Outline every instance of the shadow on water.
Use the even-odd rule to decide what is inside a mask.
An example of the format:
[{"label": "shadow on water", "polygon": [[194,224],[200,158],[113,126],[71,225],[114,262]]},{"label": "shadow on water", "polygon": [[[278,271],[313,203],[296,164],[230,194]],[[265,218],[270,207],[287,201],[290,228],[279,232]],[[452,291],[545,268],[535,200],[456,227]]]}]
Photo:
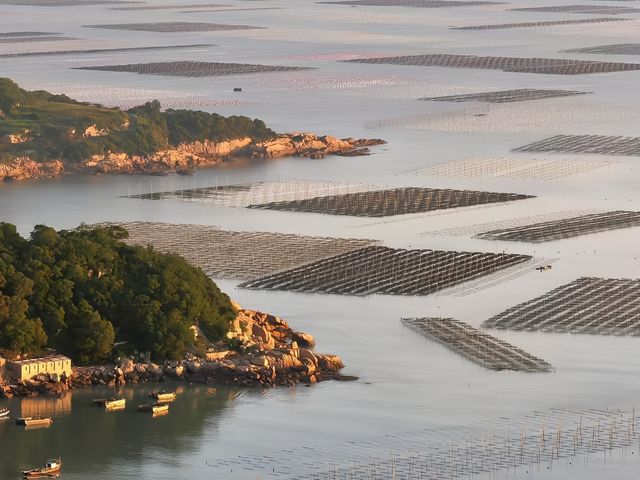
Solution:
[{"label": "shadow on water", "polygon": [[[137,411],[138,404],[151,402],[147,394],[159,386],[143,385],[121,389],[117,393],[107,387],[69,392],[63,399],[43,398],[18,398],[0,402],[0,407],[9,406],[11,419],[0,421],[0,479],[20,478],[19,470],[41,466],[47,458],[60,456],[63,460],[65,475],[117,469],[128,466],[134,471],[139,467],[145,452],[151,451],[165,464],[196,447],[206,430],[215,432],[224,412],[239,394],[238,390],[203,385],[163,384],[163,388],[175,389],[179,394],[175,402],[171,404],[169,414],[155,418],[150,414]],[[49,428],[26,429],[15,424],[15,418],[34,415],[51,416],[55,421]],[[92,405],[92,399],[115,396],[127,398],[126,410],[109,412]],[[260,395],[260,393],[242,391],[242,395]]]}]

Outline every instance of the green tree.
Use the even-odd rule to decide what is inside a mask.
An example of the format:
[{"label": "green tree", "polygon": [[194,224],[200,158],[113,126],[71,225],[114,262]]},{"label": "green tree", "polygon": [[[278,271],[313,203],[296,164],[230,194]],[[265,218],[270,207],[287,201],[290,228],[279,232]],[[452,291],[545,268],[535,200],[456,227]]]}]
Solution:
[{"label": "green tree", "polygon": [[33,283],[23,275],[18,272],[11,265],[7,265],[0,259],[0,346],[11,351],[18,353],[39,351],[47,344],[47,337],[41,321],[36,318],[30,318],[27,313],[28,309],[27,297],[31,294]]},{"label": "green tree", "polygon": [[84,300],[80,300],[79,305],[70,313],[68,336],[69,347],[67,351],[80,363],[95,363],[102,362],[108,359],[114,344],[115,334],[113,326],[110,322],[102,318],[99,313],[94,310],[88,302]]},{"label": "green tree", "polygon": [[19,236],[12,225],[0,223],[0,347],[33,354],[46,345],[69,355],[78,363],[101,362],[109,358],[116,340],[132,350],[150,352],[155,359],[179,358],[194,341],[191,326],[199,326],[212,341],[223,336],[235,314],[229,298],[199,269],[190,265],[181,257],[159,253],[151,248],[125,245],[122,241],[128,233],[120,227],[93,228],[81,227],[75,230],[57,232],[44,224],[35,227],[27,241]]}]

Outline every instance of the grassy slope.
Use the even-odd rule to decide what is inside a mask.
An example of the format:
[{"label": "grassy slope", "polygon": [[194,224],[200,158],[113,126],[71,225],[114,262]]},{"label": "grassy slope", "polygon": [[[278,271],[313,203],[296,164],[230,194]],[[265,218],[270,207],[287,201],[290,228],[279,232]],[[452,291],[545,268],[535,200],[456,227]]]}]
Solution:
[{"label": "grassy slope", "polygon": [[[43,91],[29,92],[22,89],[10,80],[0,78],[0,162],[10,162],[18,156],[26,155],[39,161],[61,160],[65,162],[77,162],[91,155],[112,152],[134,154],[148,154],[173,144],[198,140],[227,140],[248,136],[257,140],[273,137],[275,133],[266,127],[262,121],[243,117],[224,117],[214,114],[181,110],[161,112],[159,103],[155,101],[126,111],[92,104],[78,102],[63,95],[54,95]],[[94,126],[98,130],[106,130],[108,134],[89,138],[84,136],[86,129]],[[10,143],[7,138],[9,134],[26,136],[26,142]]]}]

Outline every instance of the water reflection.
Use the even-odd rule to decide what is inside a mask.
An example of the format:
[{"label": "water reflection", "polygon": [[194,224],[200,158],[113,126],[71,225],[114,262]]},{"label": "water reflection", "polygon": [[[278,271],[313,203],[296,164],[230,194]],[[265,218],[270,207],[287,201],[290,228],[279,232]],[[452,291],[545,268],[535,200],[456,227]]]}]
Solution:
[{"label": "water reflection", "polygon": [[[6,403],[11,411],[11,420],[0,421],[0,479],[19,478],[19,470],[41,464],[47,458],[60,456],[65,462],[65,475],[98,470],[110,470],[128,464],[139,468],[143,452],[151,450],[168,461],[194,449],[201,439],[204,428],[216,428],[218,419],[236,397],[236,391],[226,388],[212,388],[205,386],[172,386],[179,395],[166,415],[146,415],[137,411],[138,405],[149,401],[147,395],[155,388],[146,386],[126,387],[116,392],[112,389],[104,388],[70,392],[61,399],[43,398],[14,398]],[[15,425],[15,417],[36,415],[54,417],[54,424],[49,429],[27,430]],[[127,399],[127,408],[123,411],[107,412],[92,405],[92,398],[109,397],[115,395]]]},{"label": "water reflection", "polygon": [[48,397],[40,398],[27,398],[23,399],[19,402],[18,417],[32,417],[36,416],[49,417],[71,413],[72,407],[72,392],[66,392],[68,393],[61,398]]}]

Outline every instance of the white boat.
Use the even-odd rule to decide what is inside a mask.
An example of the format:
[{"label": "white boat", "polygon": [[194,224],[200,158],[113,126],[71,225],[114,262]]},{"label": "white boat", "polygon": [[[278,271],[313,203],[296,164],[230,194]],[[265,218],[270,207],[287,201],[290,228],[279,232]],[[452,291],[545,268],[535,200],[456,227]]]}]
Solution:
[{"label": "white boat", "polygon": [[8,418],[10,412],[9,409],[5,408],[4,409],[0,409],[0,420],[7,418]]},{"label": "white boat", "polygon": [[96,399],[92,401],[96,405],[104,407],[107,410],[120,410],[125,408],[126,404],[126,400],[121,398],[112,398],[108,399]]},{"label": "white boat", "polygon": [[139,410],[145,412],[152,412],[154,415],[159,413],[168,412],[169,408],[169,405],[165,403],[156,403],[152,404],[144,404],[139,406]]},{"label": "white boat", "polygon": [[149,398],[154,398],[157,402],[162,403],[168,403],[173,402],[176,398],[176,392],[160,391],[158,392],[153,392],[149,394]]}]

